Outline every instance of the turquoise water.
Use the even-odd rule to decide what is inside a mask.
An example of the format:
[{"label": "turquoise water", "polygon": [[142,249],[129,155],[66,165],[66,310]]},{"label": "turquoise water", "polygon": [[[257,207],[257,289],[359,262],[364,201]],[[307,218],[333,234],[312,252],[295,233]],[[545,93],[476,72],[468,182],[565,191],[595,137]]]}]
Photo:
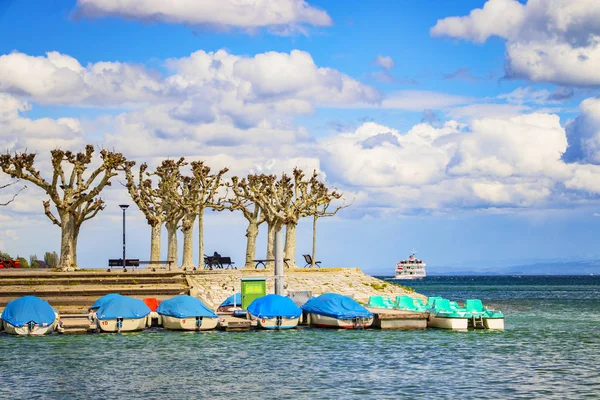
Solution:
[{"label": "turquoise water", "polygon": [[70,399],[105,398],[299,398],[430,398],[451,399],[474,398],[600,398],[600,376],[598,365],[600,358],[600,279],[596,277],[561,277],[543,278],[432,277],[413,284],[419,292],[462,300],[473,297],[482,298],[485,303],[499,308],[506,314],[506,332],[473,331],[460,333],[436,330],[416,331],[339,331],[308,329],[277,332],[272,331],[179,333],[155,329],[136,334],[60,335],[34,338],[0,335],[0,398],[66,398]]}]

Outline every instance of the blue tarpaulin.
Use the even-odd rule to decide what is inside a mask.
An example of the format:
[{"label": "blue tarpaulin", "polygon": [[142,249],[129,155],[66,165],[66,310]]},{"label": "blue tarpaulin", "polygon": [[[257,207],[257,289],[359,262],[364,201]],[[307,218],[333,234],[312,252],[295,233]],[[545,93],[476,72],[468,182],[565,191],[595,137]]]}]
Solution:
[{"label": "blue tarpaulin", "polygon": [[151,311],[149,307],[141,300],[126,296],[115,296],[107,302],[101,305],[97,312],[97,318],[100,320],[107,320],[121,318],[131,318],[138,319],[147,316]]},{"label": "blue tarpaulin", "polygon": [[218,318],[217,314],[210,309],[200,300],[194,297],[186,295],[180,295],[164,301],[157,307],[157,312],[162,315],[180,318],[203,317]]},{"label": "blue tarpaulin", "polygon": [[56,314],[48,302],[35,296],[25,296],[9,302],[4,310],[2,314],[2,319],[6,322],[16,327],[21,327],[26,325],[30,322],[33,322],[41,326],[47,326],[52,324],[56,318]]},{"label": "blue tarpaulin", "polygon": [[314,297],[307,301],[302,307],[303,310],[312,313],[340,319],[365,318],[369,318],[373,316],[373,314],[353,299],[349,297],[332,293],[326,293],[316,297]]},{"label": "blue tarpaulin", "polygon": [[290,298],[275,294],[270,294],[256,299],[248,306],[247,311],[256,317],[261,318],[273,318],[277,317],[296,318],[300,316],[302,312],[301,310]]},{"label": "blue tarpaulin", "polygon": [[[241,297],[241,293],[236,293],[235,295],[229,296],[226,300],[221,303],[220,307],[231,306],[241,306],[242,304]],[[235,300],[235,305],[234,303]]]},{"label": "blue tarpaulin", "polygon": [[114,298],[115,298],[122,295],[119,294],[112,293],[104,296],[96,300],[93,305],[88,309],[91,310],[96,310],[100,308],[100,307],[108,302]]}]

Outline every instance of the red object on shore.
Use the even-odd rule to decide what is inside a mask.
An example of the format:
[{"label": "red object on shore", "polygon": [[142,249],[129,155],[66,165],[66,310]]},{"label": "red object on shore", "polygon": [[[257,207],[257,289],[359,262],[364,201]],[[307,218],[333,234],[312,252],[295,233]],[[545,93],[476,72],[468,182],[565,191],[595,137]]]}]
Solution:
[{"label": "red object on shore", "polygon": [[151,311],[155,312],[158,306],[160,305],[161,301],[155,298],[147,298],[143,299],[144,303],[151,309]]},{"label": "red object on shore", "polygon": [[0,269],[19,268],[20,268],[20,261],[18,260],[0,260]]}]

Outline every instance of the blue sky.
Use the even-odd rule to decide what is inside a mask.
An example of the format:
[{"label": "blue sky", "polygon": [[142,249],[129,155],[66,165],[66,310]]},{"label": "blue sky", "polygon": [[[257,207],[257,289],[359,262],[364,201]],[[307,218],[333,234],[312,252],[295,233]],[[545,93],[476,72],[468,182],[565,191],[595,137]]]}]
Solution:
[{"label": "blue sky", "polygon": [[[541,0],[335,2],[279,0],[272,16],[261,0],[242,13],[237,2],[180,0],[170,9],[157,0],[112,2],[108,0],[48,1],[4,1],[0,3],[0,138],[9,151],[37,151],[42,164],[50,149],[61,146],[79,150],[87,143],[117,149],[133,160],[155,164],[164,158],[182,156],[205,159],[216,168],[227,166],[236,175],[259,171],[279,174],[296,166],[317,171],[354,203],[337,217],[320,221],[318,254],[324,265],[361,267],[368,272],[386,273],[414,247],[428,264],[452,268],[518,264],[539,260],[600,258],[597,248],[600,145],[600,23],[593,17],[600,7],[593,0],[559,1],[546,7]],[[5,251],[26,255],[59,249],[59,231],[43,214],[44,193],[29,185],[16,202],[0,210],[0,244]],[[104,260],[119,254],[120,213],[117,205],[129,198],[117,182],[103,195],[108,208],[84,226],[79,243],[79,266],[103,266]],[[206,249],[229,254],[241,263],[245,245],[243,217],[227,214],[208,215]],[[147,258],[149,230],[139,210],[128,210],[131,256]],[[311,251],[311,222],[302,221],[299,228],[298,255]],[[262,255],[265,239],[261,233],[257,256]]]}]

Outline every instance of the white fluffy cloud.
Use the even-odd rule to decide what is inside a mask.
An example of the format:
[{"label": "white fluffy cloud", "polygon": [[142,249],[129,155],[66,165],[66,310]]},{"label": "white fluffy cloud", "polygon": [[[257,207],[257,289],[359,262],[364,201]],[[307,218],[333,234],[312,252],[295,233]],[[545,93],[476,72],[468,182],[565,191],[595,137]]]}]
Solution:
[{"label": "white fluffy cloud", "polygon": [[365,123],[353,132],[343,133],[320,140],[320,144],[326,151],[321,165],[330,179],[334,179],[344,187],[358,192],[357,198],[361,206],[371,210],[400,210],[404,211],[491,207],[542,207],[571,198],[577,194],[564,195],[564,188],[577,192],[600,193],[600,170],[596,166],[565,163],[562,157],[567,148],[567,136],[558,116],[551,114],[534,113],[516,116],[476,119],[466,126],[452,120],[437,128],[425,123],[416,125],[406,133],[375,123]]},{"label": "white fluffy cloud", "polygon": [[573,85],[600,85],[600,36],[600,2],[593,0],[530,0],[525,4],[512,0],[488,0],[481,9],[475,9],[467,16],[440,19],[431,30],[432,35],[460,38],[482,43],[492,36],[498,36],[507,40],[506,49],[507,61],[505,69],[507,77],[524,78],[534,81]]},{"label": "white fluffy cloud", "polygon": [[374,104],[380,100],[380,94],[373,88],[359,82],[335,69],[318,67],[309,53],[297,50],[286,53],[269,52],[250,57],[240,57],[221,50],[216,52],[197,51],[186,57],[167,60],[170,75],[163,77],[140,66],[117,62],[100,62],[83,67],[75,58],[55,52],[49,52],[46,56],[35,57],[20,53],[16,53],[0,56],[0,91],[27,98],[43,104],[63,104],[81,106],[86,105],[123,108],[140,108],[152,104],[163,104],[170,107],[171,114],[174,118],[190,122],[198,121],[211,122],[221,117],[230,119],[238,127],[253,127],[269,116],[305,114],[312,112],[315,105],[322,103],[333,107],[353,103]]},{"label": "white fluffy cloud", "polygon": [[374,59],[373,63],[383,68],[388,71],[394,67],[395,63],[392,57],[388,56],[379,55]]},{"label": "white fluffy cloud", "polygon": [[7,94],[0,93],[0,146],[4,149],[23,149],[28,148],[34,151],[39,150],[48,150],[58,146],[71,147],[83,144],[83,134],[80,123],[76,118],[63,118],[53,119],[47,118],[31,119],[23,117],[20,113],[30,110],[30,104]]},{"label": "white fluffy cloud", "polygon": [[165,2],[160,0],[77,0],[77,14],[89,17],[118,16],[130,19],[137,19],[147,21],[160,21],[193,25],[204,25],[228,28],[254,29],[268,26],[273,32],[283,34],[301,30],[303,25],[322,26],[328,26],[332,24],[330,16],[324,11],[311,6],[304,0],[204,0],[200,1],[192,0],[178,0]]},{"label": "white fluffy cloud", "polygon": [[569,147],[565,155],[565,160],[590,163],[595,164],[600,164],[600,99],[596,98],[590,98],[583,101],[580,105],[580,114],[572,121],[567,124],[567,133],[569,140]]}]

